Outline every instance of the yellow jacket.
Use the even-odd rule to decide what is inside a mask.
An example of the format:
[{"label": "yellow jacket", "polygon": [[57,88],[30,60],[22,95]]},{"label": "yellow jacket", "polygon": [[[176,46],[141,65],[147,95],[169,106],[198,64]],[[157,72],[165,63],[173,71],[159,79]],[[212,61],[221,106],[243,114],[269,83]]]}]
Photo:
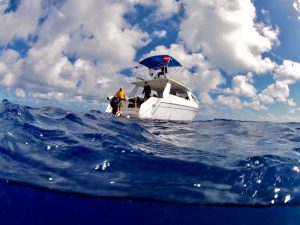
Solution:
[{"label": "yellow jacket", "polygon": [[125,100],[125,93],[123,88],[119,88],[121,89],[115,93],[117,94],[114,94],[121,100]]}]

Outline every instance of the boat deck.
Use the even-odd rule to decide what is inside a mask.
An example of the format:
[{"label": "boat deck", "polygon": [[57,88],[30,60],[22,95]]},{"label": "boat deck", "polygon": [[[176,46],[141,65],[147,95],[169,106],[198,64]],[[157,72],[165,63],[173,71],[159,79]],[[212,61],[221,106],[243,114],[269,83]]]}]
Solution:
[{"label": "boat deck", "polygon": [[121,114],[139,114],[140,108],[141,107],[133,107],[127,108],[126,106],[122,106],[120,110],[121,112]]}]

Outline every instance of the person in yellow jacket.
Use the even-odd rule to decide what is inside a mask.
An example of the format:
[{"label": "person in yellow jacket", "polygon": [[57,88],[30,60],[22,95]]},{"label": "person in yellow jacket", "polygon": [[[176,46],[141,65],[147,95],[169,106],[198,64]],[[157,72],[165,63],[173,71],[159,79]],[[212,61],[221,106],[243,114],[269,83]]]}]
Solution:
[{"label": "person in yellow jacket", "polygon": [[120,103],[118,105],[118,110],[119,112],[122,105],[122,102],[125,101],[126,101],[125,94],[125,92],[123,88],[122,87],[116,92],[115,96],[120,100]]}]

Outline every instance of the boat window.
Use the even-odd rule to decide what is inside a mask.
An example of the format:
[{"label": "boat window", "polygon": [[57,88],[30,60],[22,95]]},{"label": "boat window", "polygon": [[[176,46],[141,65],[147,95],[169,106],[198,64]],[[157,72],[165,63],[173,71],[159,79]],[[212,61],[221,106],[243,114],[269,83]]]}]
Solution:
[{"label": "boat window", "polygon": [[182,90],[179,90],[171,89],[170,94],[173,95],[174,95],[181,98],[188,99],[190,98],[188,96],[187,93]]},{"label": "boat window", "polygon": [[197,101],[196,97],[192,94],[191,93],[192,98],[196,103]]},{"label": "boat window", "polygon": [[163,96],[163,92],[161,91],[157,91],[157,96],[158,98],[162,98]]}]

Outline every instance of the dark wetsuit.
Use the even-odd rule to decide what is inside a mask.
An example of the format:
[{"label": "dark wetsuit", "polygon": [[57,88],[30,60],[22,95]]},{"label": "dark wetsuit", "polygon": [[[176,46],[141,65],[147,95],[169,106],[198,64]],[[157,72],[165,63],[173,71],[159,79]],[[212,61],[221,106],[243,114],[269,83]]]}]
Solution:
[{"label": "dark wetsuit", "polygon": [[167,66],[162,66],[161,68],[161,72],[158,73],[158,77],[162,76],[160,75],[165,75],[168,71],[167,70]]},{"label": "dark wetsuit", "polygon": [[148,100],[146,99],[150,98],[151,93],[151,89],[149,85],[146,85],[144,88],[142,93],[145,94],[145,100]]},{"label": "dark wetsuit", "polygon": [[118,97],[115,96],[111,99],[110,104],[112,108],[112,111],[113,115],[117,115],[116,114],[118,110],[118,104],[120,103],[120,99],[119,101]]}]

